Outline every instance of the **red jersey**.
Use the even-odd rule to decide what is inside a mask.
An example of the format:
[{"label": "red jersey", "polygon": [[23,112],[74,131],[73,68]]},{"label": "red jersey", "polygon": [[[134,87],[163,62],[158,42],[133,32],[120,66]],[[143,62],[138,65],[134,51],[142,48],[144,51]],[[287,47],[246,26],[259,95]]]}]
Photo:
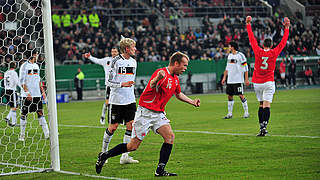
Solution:
[{"label": "red jersey", "polygon": [[281,62],[280,65],[280,73],[285,73],[286,71],[286,64],[283,62]]},{"label": "red jersey", "polygon": [[[171,75],[167,67],[156,70],[149,80],[148,84],[143,92],[140,97],[139,104],[141,106],[151,110],[158,111],[164,111],[165,106],[169,100],[173,95],[174,94],[179,94],[181,91],[180,83],[177,75]],[[151,80],[157,76],[158,71],[159,71],[162,70],[165,72],[165,77],[164,77],[158,82],[156,87],[151,89],[150,84]]]},{"label": "red jersey", "polygon": [[285,29],[285,31],[282,39],[278,46],[273,49],[267,50],[265,50],[259,47],[257,42],[252,31],[251,25],[249,23],[247,26],[247,30],[249,38],[250,43],[255,55],[255,63],[253,75],[252,80],[253,83],[264,83],[270,81],[274,81],[274,72],[277,58],[280,53],[285,46],[289,35],[289,29]]}]

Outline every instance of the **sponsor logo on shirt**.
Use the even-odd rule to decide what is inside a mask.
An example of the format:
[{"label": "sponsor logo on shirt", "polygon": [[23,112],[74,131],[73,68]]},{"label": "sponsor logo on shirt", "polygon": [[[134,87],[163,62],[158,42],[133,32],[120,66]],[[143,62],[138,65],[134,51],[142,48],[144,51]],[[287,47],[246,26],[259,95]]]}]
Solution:
[{"label": "sponsor logo on shirt", "polygon": [[38,75],[38,69],[29,69],[28,71],[28,75]]}]

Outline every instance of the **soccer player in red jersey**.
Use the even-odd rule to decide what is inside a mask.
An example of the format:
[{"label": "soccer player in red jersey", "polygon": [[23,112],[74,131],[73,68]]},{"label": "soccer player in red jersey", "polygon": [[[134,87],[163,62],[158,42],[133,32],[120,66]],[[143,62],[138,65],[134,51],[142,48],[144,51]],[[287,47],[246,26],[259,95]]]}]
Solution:
[{"label": "soccer player in red jersey", "polygon": [[133,125],[133,130],[131,140],[129,143],[125,143],[119,144],[105,153],[99,153],[97,162],[96,163],[96,173],[100,173],[104,163],[108,158],[116,156],[126,152],[135,151],[139,146],[150,129],[159,134],[163,137],[164,141],[161,148],[159,162],[154,176],[177,176],[177,173],[170,173],[164,170],[170,156],[174,139],[174,134],[170,125],[170,120],[167,119],[165,115],[165,106],[173,94],[181,101],[188,103],[196,107],[200,107],[200,99],[191,99],[181,92],[180,81],[179,83],[178,75],[182,74],[187,69],[189,58],[187,55],[180,52],[175,52],[170,58],[169,66],[156,70],[151,77],[147,86],[140,97],[138,109],[137,109]]},{"label": "soccer player in red jersey", "polygon": [[271,50],[273,43],[270,38],[265,39],[263,43],[263,48],[259,47],[257,42],[252,31],[251,25],[252,17],[247,15],[246,22],[247,30],[249,38],[250,43],[255,55],[255,63],[252,81],[254,84],[254,88],[258,101],[260,102],[258,114],[260,126],[260,133],[256,136],[264,136],[268,133],[266,129],[269,121],[270,115],[270,104],[272,103],[273,95],[275,91],[274,72],[276,64],[276,60],[278,56],[286,44],[289,34],[290,20],[286,17],[283,23],[285,27],[284,34],[282,39],[278,46]]}]

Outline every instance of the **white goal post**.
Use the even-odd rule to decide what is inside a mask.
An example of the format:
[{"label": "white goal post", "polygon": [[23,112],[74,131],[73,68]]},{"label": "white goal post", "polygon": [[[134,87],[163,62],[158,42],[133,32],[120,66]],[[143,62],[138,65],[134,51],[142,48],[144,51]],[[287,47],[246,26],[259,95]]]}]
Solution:
[{"label": "white goal post", "polygon": [[[16,95],[13,101],[19,104],[15,111],[9,105],[11,95],[8,95],[4,85],[5,79],[0,79],[0,176],[49,171],[60,171],[60,162],[58,132],[56,94],[52,29],[51,12],[50,0],[17,0],[13,1],[4,1],[0,2],[0,12],[3,16],[0,19],[0,75],[3,76],[8,69],[10,63],[14,61],[17,65],[16,70],[19,76],[19,69],[21,65],[29,59],[28,54],[34,50],[40,51],[37,59],[37,63],[40,69],[40,80],[45,89],[46,101],[43,101],[43,115],[49,126],[49,140],[42,131],[43,129],[43,122],[40,117],[36,112],[30,112],[26,117],[26,128],[25,139],[21,140],[19,135],[20,131],[20,124],[22,97],[19,96],[21,87],[17,87]],[[11,125],[10,114],[13,111],[16,112],[16,126]]]}]

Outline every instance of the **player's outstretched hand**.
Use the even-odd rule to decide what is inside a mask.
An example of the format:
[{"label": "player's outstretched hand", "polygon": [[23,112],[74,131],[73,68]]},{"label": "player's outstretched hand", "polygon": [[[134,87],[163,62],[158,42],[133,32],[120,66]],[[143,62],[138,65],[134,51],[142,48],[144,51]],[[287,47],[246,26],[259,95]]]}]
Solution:
[{"label": "player's outstretched hand", "polygon": [[290,21],[288,17],[285,17],[283,23],[283,25],[286,27],[284,28],[289,28],[290,26]]},{"label": "player's outstretched hand", "polygon": [[252,17],[251,16],[247,16],[246,19],[246,23],[249,24],[251,23],[252,19]]},{"label": "player's outstretched hand", "polygon": [[120,85],[123,87],[130,87],[136,83],[133,81],[127,81],[129,82],[125,82]]},{"label": "player's outstretched hand", "polygon": [[83,58],[84,57],[88,59],[91,55],[90,52],[83,54]]},{"label": "player's outstretched hand", "polygon": [[200,99],[197,98],[193,100],[193,105],[196,107],[200,107]]}]

